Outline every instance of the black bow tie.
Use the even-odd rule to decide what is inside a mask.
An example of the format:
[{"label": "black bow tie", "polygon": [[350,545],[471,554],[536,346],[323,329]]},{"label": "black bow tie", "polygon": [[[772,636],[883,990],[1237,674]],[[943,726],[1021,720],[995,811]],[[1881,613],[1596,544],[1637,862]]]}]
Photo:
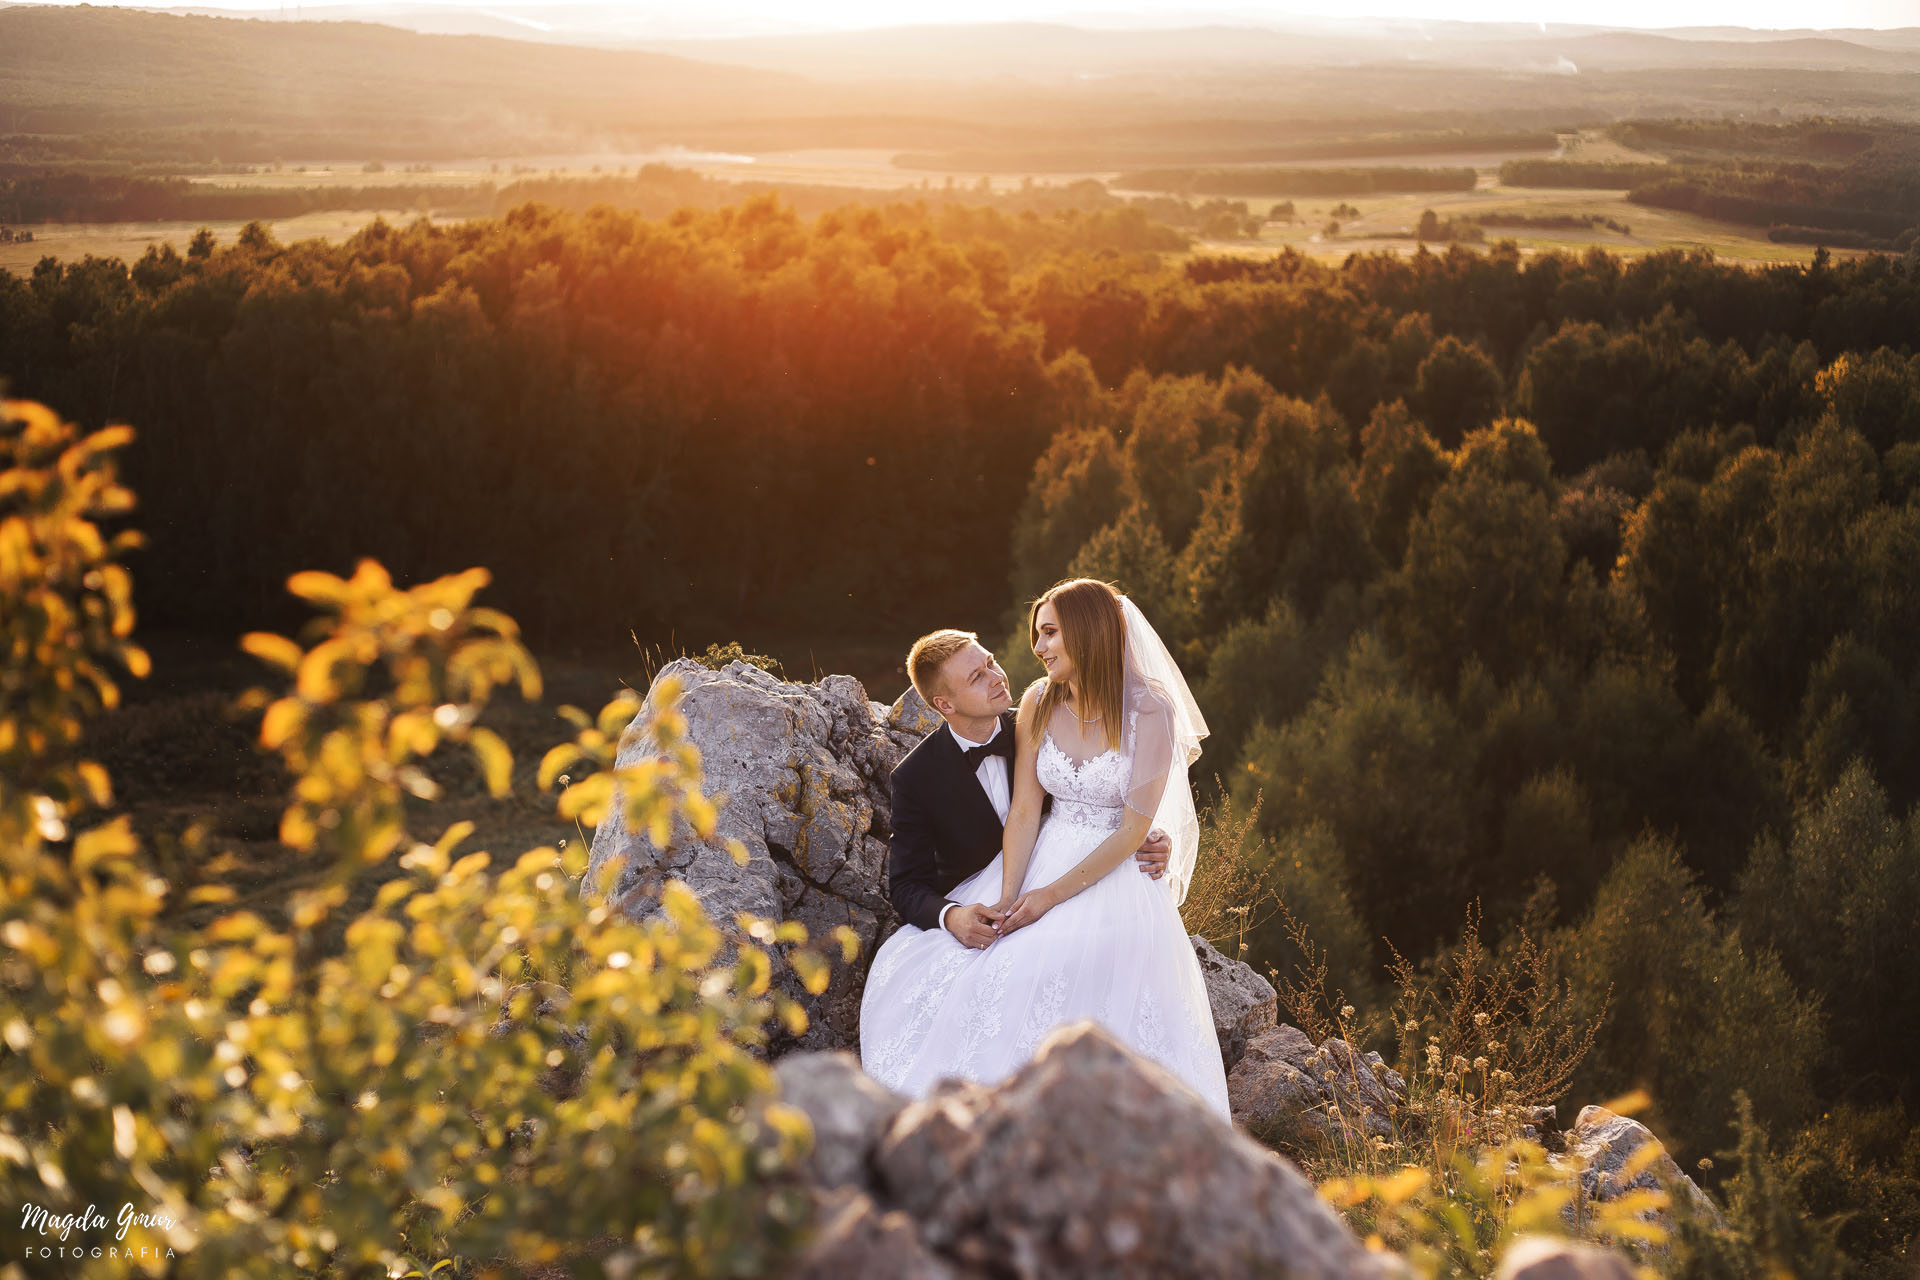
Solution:
[{"label": "black bow tie", "polygon": [[1000,756],[1011,761],[1014,754],[1012,734],[1003,727],[989,743],[965,749],[964,753],[969,770],[977,770],[982,761],[991,756]]}]

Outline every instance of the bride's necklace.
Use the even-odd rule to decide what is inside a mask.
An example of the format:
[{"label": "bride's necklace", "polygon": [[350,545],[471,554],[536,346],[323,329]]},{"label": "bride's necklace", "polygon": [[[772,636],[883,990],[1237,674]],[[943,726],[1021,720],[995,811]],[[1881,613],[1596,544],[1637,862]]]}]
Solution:
[{"label": "bride's necklace", "polygon": [[1063,704],[1082,726],[1089,725],[1100,721],[1103,717],[1100,714],[1090,718],[1080,716],[1076,709],[1070,704]]}]

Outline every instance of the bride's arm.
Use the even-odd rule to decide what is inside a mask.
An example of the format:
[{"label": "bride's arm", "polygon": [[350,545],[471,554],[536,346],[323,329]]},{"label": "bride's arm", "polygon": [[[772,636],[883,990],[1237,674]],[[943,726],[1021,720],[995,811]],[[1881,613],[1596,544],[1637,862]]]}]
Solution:
[{"label": "bride's arm", "polygon": [[1013,762],[1010,807],[1003,837],[1003,893],[997,909],[1005,911],[1020,895],[1040,823],[1043,792],[1037,777],[1037,750],[1031,739],[1033,718],[1044,683],[1044,679],[1031,685],[1022,698],[1015,726],[1016,757]]},{"label": "bride's arm", "polygon": [[[1053,908],[1096,883],[1142,846],[1169,778],[1164,758],[1171,753],[1163,751],[1151,758],[1163,767],[1146,770],[1147,775],[1130,783],[1122,809],[1120,826],[1068,871],[1050,883],[1026,893],[1010,907],[1009,915],[999,925],[1002,934],[1034,922]],[[1145,712],[1141,718],[1139,739],[1168,736],[1171,726],[1163,710]]]},{"label": "bride's arm", "polygon": [[[1155,821],[1144,814],[1135,814],[1131,808],[1123,808],[1119,814],[1119,830],[1094,846],[1094,850],[1053,883],[1034,890],[1028,897],[1043,893],[1045,910],[1052,910],[1134,855],[1146,839],[1146,830]],[[1162,786],[1151,795],[1157,805],[1166,782],[1162,778]],[[1029,919],[1022,923],[1034,923]]]}]

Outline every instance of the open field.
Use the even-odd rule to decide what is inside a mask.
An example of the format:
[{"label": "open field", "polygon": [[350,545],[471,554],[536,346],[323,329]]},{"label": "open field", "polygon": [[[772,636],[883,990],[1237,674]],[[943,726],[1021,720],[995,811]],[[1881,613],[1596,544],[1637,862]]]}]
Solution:
[{"label": "open field", "polygon": [[[1475,167],[1480,177],[1475,190],[1295,200],[1296,221],[1268,224],[1257,240],[1200,242],[1203,252],[1253,254],[1289,247],[1323,260],[1337,261],[1356,251],[1415,252],[1416,242],[1402,238],[1429,208],[1443,219],[1502,212],[1539,216],[1594,215],[1630,226],[1630,236],[1605,229],[1487,228],[1487,243],[1511,237],[1527,252],[1580,251],[1594,246],[1629,255],[1675,247],[1708,249],[1730,262],[1810,261],[1812,246],[1772,243],[1754,228],[1627,202],[1621,189],[1506,188],[1498,182],[1500,164],[1521,152],[1476,152],[1402,157],[1333,157],[1261,167],[1359,168],[1398,164]],[[846,188],[849,201],[881,196],[911,199],[916,191],[956,188],[1005,192],[1029,182],[1058,186],[1081,180],[1111,181],[1118,171],[935,176],[894,166],[895,151],[883,148],[825,148],[744,154],[676,148],[541,155],[502,161],[473,157],[370,173],[357,164],[286,163],[249,172],[187,173],[188,180],[205,185],[260,188],[351,188],[380,183],[465,190],[489,182],[503,188],[520,178],[611,176],[662,163],[717,179]],[[229,242],[245,223],[235,221],[35,225],[32,244],[0,244],[0,269],[25,274],[45,255],[69,261],[92,254],[137,259],[149,245],[169,243],[182,250],[201,224],[209,226],[221,242]],[[459,220],[423,207],[377,211],[328,211],[270,222],[277,239],[343,239],[376,217],[403,222],[427,215],[439,223]],[[1593,130],[1567,134],[1556,159],[1657,162],[1661,158],[1621,146]],[[1322,234],[1333,208],[1342,202],[1360,210],[1360,216],[1344,218],[1337,238]],[[1258,213],[1278,200],[1237,197]],[[1219,195],[1196,191],[1196,201]],[[1115,188],[1120,197],[1142,194]]]},{"label": "open field", "polygon": [[[223,222],[50,223],[31,226],[33,241],[0,243],[0,270],[26,276],[42,258],[52,257],[62,261],[77,261],[88,256],[113,257],[131,262],[142,256],[150,246],[169,244],[183,253],[199,228],[205,225],[222,245],[232,242],[246,222],[236,220]],[[267,222],[275,238],[283,243],[315,238],[331,241],[344,240],[375,219],[384,218],[390,222],[410,222],[423,215],[420,210],[393,210],[385,211],[329,211]],[[442,223],[458,220],[436,217],[431,220]]]},{"label": "open field", "polygon": [[[1590,230],[1486,227],[1486,244],[1513,238],[1524,252],[1581,251],[1596,246],[1628,257],[1670,248],[1709,249],[1721,260],[1758,263],[1810,261],[1814,246],[1773,243],[1755,229],[1680,212],[1633,204],[1619,190],[1508,188],[1494,182],[1470,192],[1428,193],[1347,199],[1343,202],[1361,212],[1357,218],[1343,218],[1337,238],[1322,234],[1339,199],[1295,200],[1296,220],[1289,224],[1269,222],[1257,241],[1204,241],[1199,247],[1208,253],[1267,254],[1286,246],[1323,261],[1339,261],[1352,253],[1385,250],[1412,254],[1418,242],[1402,237],[1413,230],[1424,210],[1431,209],[1443,220],[1500,212],[1533,216],[1596,215],[1628,226],[1632,234],[1623,235],[1601,226]],[[1859,250],[1833,250],[1835,257],[1859,256]],[[1248,201],[1255,209],[1274,202]],[[1428,247],[1442,252],[1447,246],[1436,242]]]},{"label": "open field", "polygon": [[[897,148],[801,148],[740,153],[673,146],[642,151],[606,151],[502,157],[462,157],[414,166],[390,165],[381,170],[337,162],[285,162],[277,166],[254,166],[241,171],[184,171],[180,175],[199,185],[236,188],[354,188],[380,184],[467,187],[489,182],[503,186],[522,178],[590,178],[628,173],[655,163],[717,179],[844,187],[857,190],[902,190],[943,185],[949,180],[973,189],[983,176],[999,191],[1030,181],[1059,185],[1086,179],[1106,181],[1118,170],[1004,172],[943,174],[897,165]],[[1475,154],[1494,167],[1516,153]],[[1438,164],[1432,157],[1418,157],[1408,163]],[[1456,165],[1475,162],[1454,157],[1447,162]],[[1303,167],[1317,167],[1328,162],[1315,161]]]},{"label": "open field", "polygon": [[[714,178],[872,189],[901,189],[943,185],[949,178],[957,185],[975,186],[985,176],[997,191],[1028,181],[1058,185],[1089,179],[1110,182],[1121,169],[970,171],[946,173],[902,165],[903,153],[895,147],[822,147],[734,152],[667,145],[645,150],[612,150],[505,156],[460,156],[418,165],[389,164],[379,169],[337,161],[301,161],[180,173],[190,181],[211,186],[255,188],[356,187],[379,184],[468,186],[486,182],[505,184],[522,177],[584,177],[614,174],[662,163]],[[1403,154],[1329,154],[1248,162],[1249,167],[1280,168],[1473,167],[1493,174],[1507,159],[1544,157],[1539,150],[1476,149],[1452,152],[1410,151]],[[1660,157],[1634,152],[1604,137],[1597,129],[1562,135],[1562,147],[1543,158],[1594,160],[1639,159],[1661,163]],[[1273,136],[1284,139],[1290,130],[1276,125]],[[1232,169],[1231,163],[1208,166]]]},{"label": "open field", "polygon": [[[1709,249],[1721,260],[1758,263],[1811,261],[1814,246],[1773,243],[1751,229],[1686,213],[1630,204],[1622,191],[1508,188],[1494,184],[1466,192],[1351,198],[1343,202],[1361,211],[1358,218],[1343,219],[1340,235],[1330,238],[1321,233],[1338,199],[1295,200],[1296,220],[1289,224],[1269,222],[1257,240],[1196,241],[1196,253],[1264,255],[1289,247],[1320,260],[1338,263],[1351,253],[1384,250],[1412,254],[1418,243],[1401,235],[1411,231],[1425,209],[1445,219],[1502,211],[1536,215],[1600,215],[1629,226],[1633,234],[1624,236],[1602,227],[1589,230],[1488,227],[1487,244],[1513,238],[1524,252],[1581,251],[1593,246],[1630,256],[1671,248]],[[33,242],[0,244],[0,269],[25,276],[44,256],[73,262],[89,255],[136,260],[152,245],[169,244],[183,252],[201,224],[210,227],[219,243],[230,243],[246,223],[237,220],[216,223],[172,222],[102,224],[62,223],[35,225]],[[269,222],[275,238],[284,243],[310,238],[343,241],[377,217],[403,224],[424,215],[416,209],[370,212],[334,211]],[[433,222],[450,225],[463,219],[433,215]],[[1835,257],[1856,257],[1863,251],[1835,249]],[[1248,200],[1255,210],[1274,201]]]},{"label": "open field", "polygon": [[1607,136],[1601,130],[1584,130],[1573,134],[1563,135],[1561,148],[1551,159],[1588,163],[1616,163],[1661,164],[1669,163],[1667,157],[1651,152],[1631,148]]},{"label": "open field", "polygon": [[254,189],[357,188],[372,185],[390,185],[467,187],[486,182],[505,184],[524,177],[604,175],[638,169],[652,163],[722,176],[756,166],[761,157],[668,146],[644,151],[600,151],[542,155],[466,156],[415,164],[361,165],[337,161],[289,160],[273,165],[254,165],[238,170],[183,170],[179,176],[204,186]]}]

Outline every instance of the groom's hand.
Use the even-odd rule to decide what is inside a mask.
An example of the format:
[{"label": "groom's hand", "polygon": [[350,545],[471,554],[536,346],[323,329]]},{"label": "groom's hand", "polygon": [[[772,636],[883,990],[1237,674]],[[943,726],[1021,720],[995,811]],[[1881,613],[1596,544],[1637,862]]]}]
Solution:
[{"label": "groom's hand", "polygon": [[1156,828],[1149,832],[1145,842],[1135,856],[1142,872],[1151,878],[1158,879],[1164,875],[1171,852],[1171,840],[1166,832]]},{"label": "groom's hand", "polygon": [[983,949],[998,936],[995,926],[1000,914],[984,904],[966,904],[954,908],[946,913],[945,926],[963,945],[971,949]]}]

